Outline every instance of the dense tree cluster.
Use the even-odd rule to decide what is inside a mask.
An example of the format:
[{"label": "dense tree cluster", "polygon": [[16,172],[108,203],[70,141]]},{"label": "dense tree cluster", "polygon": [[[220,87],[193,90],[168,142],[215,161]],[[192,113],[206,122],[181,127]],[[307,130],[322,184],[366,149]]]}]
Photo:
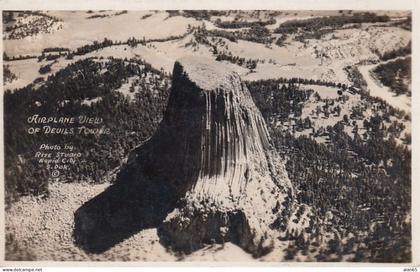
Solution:
[{"label": "dense tree cluster", "polygon": [[283,34],[279,37],[278,37],[275,43],[276,45],[280,47],[283,46],[284,46],[285,41],[287,40],[287,35],[285,34]]},{"label": "dense tree cluster", "polygon": [[[122,10],[124,11],[116,12],[113,14],[97,14],[91,15],[85,18],[88,19],[105,18],[110,18],[110,17],[122,15],[127,13],[127,11],[126,10]],[[87,13],[94,13],[91,11],[89,12]]]},{"label": "dense tree cluster", "polygon": [[142,16],[141,19],[143,20],[148,18],[152,16],[152,14],[146,14]]},{"label": "dense tree cluster", "polygon": [[21,55],[9,57],[4,51],[3,53],[3,60],[6,61],[13,61],[22,60],[31,59],[35,59],[38,57],[34,55]]},{"label": "dense tree cluster", "polygon": [[270,19],[266,21],[260,21],[262,20],[256,21],[249,21],[239,20],[227,21],[223,21],[219,18],[214,22],[217,27],[223,28],[234,29],[252,27],[263,27],[267,25],[271,25],[276,23],[276,19]]},{"label": "dense tree cluster", "polygon": [[223,61],[225,60],[230,62],[239,66],[242,66],[246,68],[251,70],[251,71],[255,69],[257,65],[257,60],[250,59],[246,59],[242,57],[237,56],[233,56],[230,52],[227,54],[226,54],[222,52],[217,54],[216,59],[218,61]]},{"label": "dense tree cluster", "polygon": [[[311,39],[320,40],[322,37],[324,35],[332,32],[330,28],[325,28],[327,29],[319,29],[315,31],[309,32],[304,31],[304,32],[298,34],[293,38],[297,41],[304,43],[307,41],[305,40]],[[285,35],[287,34],[282,34]]]},{"label": "dense tree cluster", "polygon": [[378,65],[373,71],[376,75],[382,84],[388,87],[397,95],[405,94],[411,97],[411,91],[408,85],[411,78],[411,56],[406,58],[401,58]]},{"label": "dense tree cluster", "polygon": [[[182,12],[182,16],[189,18],[190,17],[194,18],[198,20],[210,20],[211,16],[223,16],[227,14],[227,11],[211,10],[183,10]],[[171,13],[169,14],[173,14],[180,15],[180,13],[176,11],[168,11],[166,11]]]},{"label": "dense tree cluster", "polygon": [[[103,182],[109,179],[109,175],[112,170],[118,167],[130,150],[151,136],[161,119],[168,95],[170,86],[168,76],[143,61],[136,59],[125,60],[112,58],[107,60],[86,59],[72,64],[52,75],[35,90],[32,84],[12,92],[6,91],[4,97],[5,151],[6,188],[7,204],[11,203],[13,199],[21,195],[48,195],[48,182],[50,178],[50,172],[34,158],[34,154],[42,143],[57,144],[72,144],[78,151],[83,153],[82,159],[70,166],[70,170],[62,174],[61,179],[68,182],[78,181]],[[27,118],[37,113],[41,116],[76,116],[83,115],[104,118],[104,125],[111,130],[111,134],[106,134],[89,136],[76,134],[72,135],[57,135],[47,134],[29,135],[27,131],[28,127]],[[133,100],[117,91],[131,76],[139,79],[133,82],[136,91]],[[96,102],[86,106],[85,101],[89,101],[98,98]]]},{"label": "dense tree cluster", "polygon": [[351,89],[351,87],[349,87],[345,84],[330,81],[317,79],[312,79],[300,78],[296,77],[288,78],[279,77],[278,79],[263,80],[251,81],[253,82],[248,82],[248,84],[258,86],[263,86],[267,84],[269,84],[273,91],[275,90],[276,86],[279,86],[279,84],[296,84],[311,85],[315,85],[340,88],[344,90]]},{"label": "dense tree cluster", "polygon": [[42,52],[43,53],[59,52],[71,51],[70,50],[69,48],[59,47],[46,47],[48,48],[44,48]]},{"label": "dense tree cluster", "polygon": [[358,69],[357,66],[346,66],[344,69],[344,70],[347,74],[349,81],[352,82],[353,86],[357,88],[366,92],[367,92],[367,85],[366,81],[363,76]]},{"label": "dense tree cluster", "polygon": [[277,28],[273,31],[276,33],[285,33],[287,34],[296,33],[300,31],[311,32],[317,31],[325,27],[332,28],[332,29],[339,28],[347,24],[373,23],[380,22],[387,22],[391,19],[385,15],[377,15],[373,13],[366,12],[364,13],[355,13],[350,16],[346,15],[338,16],[332,16],[312,18],[300,20],[290,20],[283,23]]},{"label": "dense tree cluster", "polygon": [[9,65],[5,65],[4,63],[3,68],[3,82],[5,83],[9,83],[16,79],[17,79],[17,77],[10,69]]},{"label": "dense tree cluster", "polygon": [[[286,257],[291,259],[299,253],[305,255],[310,252],[315,254],[317,261],[340,261],[345,255],[353,253],[352,261],[391,261],[402,262],[410,260],[410,232],[411,226],[409,218],[411,206],[411,153],[406,146],[398,145],[394,139],[403,128],[401,123],[393,122],[387,129],[384,125],[385,119],[399,114],[390,107],[384,107],[385,114],[368,117],[362,116],[366,132],[362,136],[356,128],[351,138],[344,130],[345,126],[352,121],[346,114],[340,122],[328,127],[323,133],[330,140],[323,144],[307,136],[294,136],[291,130],[285,130],[277,124],[287,122],[292,118],[299,124],[310,127],[310,122],[300,118],[301,104],[306,101],[311,92],[301,90],[294,84],[285,85],[275,81],[260,81],[247,83],[255,102],[260,109],[269,127],[274,144],[287,161],[286,167],[289,177],[298,190],[298,199],[313,208],[316,220],[311,222],[306,235],[300,235],[290,246]],[[333,233],[332,238],[325,237],[328,232]]]},{"label": "dense tree cluster", "polygon": [[267,119],[275,115],[280,121],[284,121],[288,120],[290,114],[293,114],[298,117],[302,114],[303,102],[307,101],[313,92],[312,90],[300,90],[295,83],[282,84],[282,80],[261,80],[259,81],[246,82],[249,88],[255,102],[258,106],[263,116]]},{"label": "dense tree cluster", "polygon": [[2,19],[3,25],[6,25],[14,22],[17,20],[14,17],[14,12],[12,11],[3,11],[2,15]]},{"label": "dense tree cluster", "polygon": [[206,30],[205,33],[206,34],[210,37],[215,37],[224,38],[232,42],[235,42],[235,44],[238,40],[238,38],[235,32],[228,31],[215,29],[213,30]]},{"label": "dense tree cluster", "polygon": [[247,41],[265,44],[271,44],[274,40],[275,38],[271,36],[271,34],[269,30],[265,27],[258,24],[255,25],[253,25],[248,29],[243,31],[237,35],[239,40],[240,39],[247,40]]},{"label": "dense tree cluster", "polygon": [[194,36],[198,36],[199,41],[207,40],[208,37],[218,37],[225,38],[232,42],[236,42],[239,40],[244,40],[259,43],[270,45],[273,42],[275,38],[271,36],[270,31],[266,27],[257,25],[253,26],[248,29],[234,31],[218,30],[220,29],[207,30],[205,26],[206,25],[202,25],[194,28],[192,28]]},{"label": "dense tree cluster", "polygon": [[114,13],[114,16],[118,16],[121,15],[126,14],[129,12],[127,10],[124,10]]},{"label": "dense tree cluster", "polygon": [[95,41],[91,44],[85,45],[76,49],[73,53],[75,55],[83,55],[100,49],[111,46],[115,44],[112,40],[105,38],[104,39],[102,42]]},{"label": "dense tree cluster", "polygon": [[192,30],[187,30],[187,32],[183,34],[179,35],[173,35],[163,38],[145,39],[145,37],[144,37],[141,39],[137,39],[134,37],[129,38],[126,42],[120,43],[121,44],[126,44],[130,46],[131,47],[136,47],[138,44],[145,45],[148,43],[157,42],[165,42],[174,40],[178,40],[183,38],[188,35],[191,31]]},{"label": "dense tree cluster", "polygon": [[38,72],[42,75],[51,72],[51,70],[52,62],[51,64],[47,64],[40,67]]},{"label": "dense tree cluster", "polygon": [[[410,153],[405,149],[381,138],[373,138],[365,142],[358,137],[352,139],[342,131],[342,126],[338,124],[327,132],[333,141],[327,146],[303,136],[297,138],[274,129],[272,135],[279,150],[288,150],[286,154],[289,158],[286,167],[290,178],[297,186],[299,200],[311,206],[321,220],[313,227],[318,228],[327,228],[324,215],[331,214],[334,227],[338,234],[333,241],[337,244],[323,249],[327,255],[334,253],[339,257],[344,254],[349,253],[344,250],[348,245],[345,238],[354,237],[357,246],[351,250],[357,254],[355,259],[381,262],[386,261],[407,261],[410,257],[410,223],[406,221],[410,211]],[[374,160],[388,161],[387,165],[382,167]],[[317,258],[321,261],[323,256],[319,254]],[[395,165],[388,160],[396,161]],[[377,157],[371,157],[373,153]],[[304,251],[305,247],[299,249]]]},{"label": "dense tree cluster", "polygon": [[111,17],[107,14],[96,14],[86,17],[86,19],[91,19],[102,18]]}]

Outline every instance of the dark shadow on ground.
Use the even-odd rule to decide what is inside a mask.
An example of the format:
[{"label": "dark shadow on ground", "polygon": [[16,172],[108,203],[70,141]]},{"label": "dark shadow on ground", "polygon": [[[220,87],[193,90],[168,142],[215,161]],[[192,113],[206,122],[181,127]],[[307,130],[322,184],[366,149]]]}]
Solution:
[{"label": "dark shadow on ground", "polygon": [[167,182],[167,178],[155,173],[156,168],[146,154],[153,153],[153,142],[149,142],[134,151],[130,156],[129,161],[120,171],[114,184],[109,187],[103,192],[85,203],[74,213],[74,227],[73,236],[77,246],[90,253],[101,253],[144,229],[157,227],[174,207],[179,196],[177,195],[171,182]]},{"label": "dark shadow on ground", "polygon": [[154,189],[155,186],[141,187],[132,186],[131,182],[123,182],[121,181],[109,187],[102,193],[85,203],[75,212],[74,219],[75,221],[74,236],[76,244],[84,250],[91,253],[100,253],[105,251],[143,229],[157,227],[160,222],[164,219],[171,208],[168,204],[165,194],[161,187],[159,196]]}]

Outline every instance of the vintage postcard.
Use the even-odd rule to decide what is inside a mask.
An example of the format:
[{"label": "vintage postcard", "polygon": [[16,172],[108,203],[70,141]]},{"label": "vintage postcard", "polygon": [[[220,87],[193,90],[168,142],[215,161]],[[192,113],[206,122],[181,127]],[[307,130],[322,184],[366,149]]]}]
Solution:
[{"label": "vintage postcard", "polygon": [[99,262],[242,262],[299,263],[314,262],[413,263],[412,149],[413,145],[412,114],[413,9],[277,9],[228,7],[224,9],[128,9],[122,8],[48,9],[2,9],[2,82],[4,181],[4,230],[4,261]]}]

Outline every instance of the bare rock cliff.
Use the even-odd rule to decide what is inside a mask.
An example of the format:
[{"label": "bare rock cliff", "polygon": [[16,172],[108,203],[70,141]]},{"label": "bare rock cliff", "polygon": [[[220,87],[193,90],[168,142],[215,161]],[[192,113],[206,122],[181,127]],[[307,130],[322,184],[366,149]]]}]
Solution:
[{"label": "bare rock cliff", "polygon": [[[261,255],[269,250],[275,236],[271,227],[275,221],[279,225],[286,225],[294,196],[292,187],[279,157],[273,152],[265,122],[255,105],[246,86],[237,74],[226,69],[224,65],[205,59],[193,57],[181,59],[175,63],[173,74],[173,87],[168,107],[161,126],[157,142],[159,151],[150,169],[161,169],[160,174],[173,181],[182,192],[175,209],[170,212],[159,229],[163,241],[175,249],[189,252],[202,247],[203,243],[232,241],[255,255]],[[158,143],[169,141],[167,147]]]}]

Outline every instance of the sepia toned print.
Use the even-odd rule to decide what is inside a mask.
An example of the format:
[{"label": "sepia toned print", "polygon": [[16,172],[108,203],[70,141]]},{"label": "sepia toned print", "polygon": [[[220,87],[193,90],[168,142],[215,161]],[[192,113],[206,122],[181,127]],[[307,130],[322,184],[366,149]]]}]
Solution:
[{"label": "sepia toned print", "polygon": [[3,11],[4,150],[5,154],[5,259],[11,261],[184,261],[349,262],[411,262],[411,13],[407,11],[371,11],[189,10],[145,11],[86,10],[82,11]]}]

